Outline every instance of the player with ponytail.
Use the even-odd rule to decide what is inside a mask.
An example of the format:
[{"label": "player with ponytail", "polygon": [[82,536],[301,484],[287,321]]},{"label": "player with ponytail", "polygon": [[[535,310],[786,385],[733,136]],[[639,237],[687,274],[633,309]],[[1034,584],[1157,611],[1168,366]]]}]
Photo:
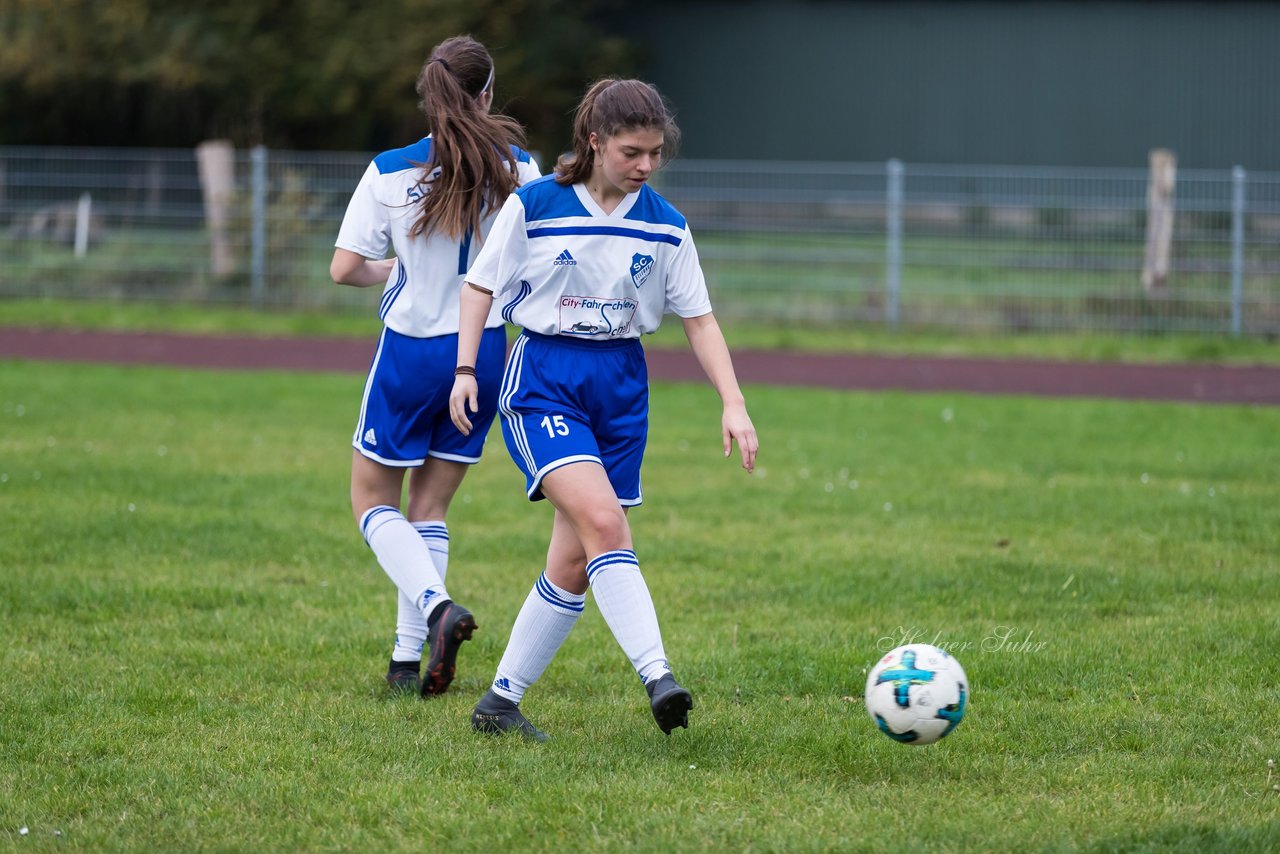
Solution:
[{"label": "player with ponytail", "polygon": [[[496,311],[482,320],[472,372],[479,385],[488,390],[489,406],[476,415],[480,429],[464,436],[450,421],[448,406],[458,342],[458,294],[471,263],[501,206],[517,187],[539,175],[536,164],[523,148],[523,130],[514,119],[491,112],[495,80],[493,59],[483,45],[467,35],[446,40],[434,48],[418,76],[417,89],[430,135],[411,145],[382,153],[373,159],[352,196],[338,236],[330,273],[335,282],[358,287],[383,286],[379,314],[384,326],[367,378],[353,441],[351,503],[363,537],[399,591],[396,636],[386,680],[393,690],[444,693],[454,676],[458,649],[477,627],[473,614],[450,600],[445,584],[450,536],[444,517],[469,466],[479,461],[487,428],[494,418],[506,346],[503,319]],[[400,512],[405,471],[410,472],[407,512]]]}]

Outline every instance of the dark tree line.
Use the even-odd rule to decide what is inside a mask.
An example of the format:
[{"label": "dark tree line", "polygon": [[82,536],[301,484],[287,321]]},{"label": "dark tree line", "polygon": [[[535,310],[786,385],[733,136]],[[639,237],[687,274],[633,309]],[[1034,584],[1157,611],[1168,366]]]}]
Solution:
[{"label": "dark tree line", "polygon": [[155,0],[0,0],[0,144],[143,146],[189,146],[210,138],[228,138],[236,144],[315,150],[371,150],[407,143],[425,133],[414,90],[415,78],[432,45],[449,36],[468,32],[488,45],[497,62],[497,105],[527,125],[531,147],[548,157],[567,147],[572,108],[588,82],[601,75],[634,73],[638,54],[614,26],[625,10],[622,0]]}]

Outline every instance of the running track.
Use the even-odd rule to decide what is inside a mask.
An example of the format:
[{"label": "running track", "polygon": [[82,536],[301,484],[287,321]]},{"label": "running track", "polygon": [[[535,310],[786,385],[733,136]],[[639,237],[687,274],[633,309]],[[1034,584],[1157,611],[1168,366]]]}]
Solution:
[{"label": "running track", "polygon": [[[1185,364],[1135,364],[817,354],[735,350],[734,361],[741,382],[839,389],[890,390],[1050,396],[1073,396],[1151,400],[1280,405],[1280,367]],[[274,338],[0,328],[0,358],[124,364],[161,364],[195,368],[245,370],[268,369],[365,373],[373,350],[374,340],[334,338]],[[688,350],[649,349],[646,354],[653,380],[703,380],[705,376]]]}]

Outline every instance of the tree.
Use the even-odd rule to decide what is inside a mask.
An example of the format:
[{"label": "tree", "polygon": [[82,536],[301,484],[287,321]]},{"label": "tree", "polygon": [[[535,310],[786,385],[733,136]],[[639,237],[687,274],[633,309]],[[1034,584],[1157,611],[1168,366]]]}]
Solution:
[{"label": "tree", "polygon": [[609,33],[609,24],[622,8],[620,0],[197,0],[177,4],[156,0],[0,0],[0,143],[155,146],[189,146],[212,137],[229,138],[240,147],[259,143],[285,148],[369,150],[403,144],[425,133],[413,84],[431,46],[449,36],[469,32],[488,45],[498,66],[497,103],[529,127],[531,146],[547,160],[568,145],[571,110],[588,83],[600,75],[633,73],[637,54],[625,40]]}]

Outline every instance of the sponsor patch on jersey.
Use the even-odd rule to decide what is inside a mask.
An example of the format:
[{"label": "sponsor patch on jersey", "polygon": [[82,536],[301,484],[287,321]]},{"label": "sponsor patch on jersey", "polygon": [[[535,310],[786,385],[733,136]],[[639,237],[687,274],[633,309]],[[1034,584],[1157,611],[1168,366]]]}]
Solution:
[{"label": "sponsor patch on jersey", "polygon": [[586,336],[607,335],[611,337],[622,337],[630,332],[631,324],[639,303],[633,298],[613,298],[565,295],[561,297],[559,305],[560,335]]},{"label": "sponsor patch on jersey", "polygon": [[639,288],[645,284],[653,269],[654,259],[651,255],[634,254],[630,268],[631,277],[636,287]]}]

